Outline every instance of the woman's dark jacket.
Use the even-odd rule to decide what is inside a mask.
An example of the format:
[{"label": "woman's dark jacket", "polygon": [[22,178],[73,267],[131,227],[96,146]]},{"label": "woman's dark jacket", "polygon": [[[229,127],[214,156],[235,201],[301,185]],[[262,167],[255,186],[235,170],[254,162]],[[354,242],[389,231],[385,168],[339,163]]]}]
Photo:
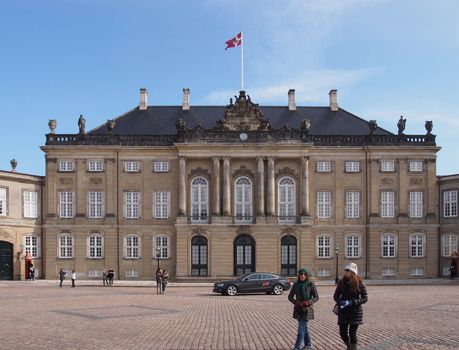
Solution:
[{"label": "woman's dark jacket", "polygon": [[[299,302],[302,302],[309,299],[303,299],[299,286],[297,282],[295,282],[292,287],[289,294],[288,299],[291,303],[295,304],[293,315],[293,318],[300,320],[309,320],[314,319],[314,310],[312,305],[308,307],[298,306]],[[313,303],[319,300],[318,293],[314,282],[308,281],[305,287],[305,295],[310,297],[309,301]]]},{"label": "woman's dark jacket", "polygon": [[360,292],[356,292],[352,290],[349,279],[345,277],[339,281],[334,294],[334,300],[338,303],[342,300],[352,300],[353,304],[350,306],[343,308],[339,307],[338,320],[338,324],[363,324],[363,311],[362,304],[366,303],[368,299],[367,292],[366,288],[362,280],[359,285]]}]

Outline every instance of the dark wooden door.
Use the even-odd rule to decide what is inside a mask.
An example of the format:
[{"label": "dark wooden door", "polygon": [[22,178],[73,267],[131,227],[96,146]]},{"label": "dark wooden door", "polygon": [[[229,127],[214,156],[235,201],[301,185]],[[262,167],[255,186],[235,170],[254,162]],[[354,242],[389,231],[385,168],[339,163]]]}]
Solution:
[{"label": "dark wooden door", "polygon": [[0,242],[0,280],[12,280],[13,278],[13,244],[7,242],[1,241]]}]

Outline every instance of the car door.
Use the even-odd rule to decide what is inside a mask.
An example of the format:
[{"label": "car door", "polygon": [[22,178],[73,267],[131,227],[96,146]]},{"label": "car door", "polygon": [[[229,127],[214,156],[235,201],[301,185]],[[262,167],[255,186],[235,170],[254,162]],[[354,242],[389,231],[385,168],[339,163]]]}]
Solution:
[{"label": "car door", "polygon": [[257,291],[259,287],[261,280],[260,274],[256,273],[254,273],[247,276],[242,280],[241,285],[238,290],[242,293],[251,292]]},{"label": "car door", "polygon": [[269,274],[262,274],[261,277],[261,291],[266,292],[271,291],[274,285],[275,281],[275,279],[273,275]]}]

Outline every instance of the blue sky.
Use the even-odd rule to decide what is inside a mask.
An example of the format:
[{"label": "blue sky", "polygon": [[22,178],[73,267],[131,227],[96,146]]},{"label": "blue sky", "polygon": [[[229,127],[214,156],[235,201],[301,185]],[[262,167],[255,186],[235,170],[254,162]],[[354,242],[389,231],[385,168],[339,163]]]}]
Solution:
[{"label": "blue sky", "polygon": [[1,0],[0,5],[0,121],[0,169],[10,170],[10,159],[17,159],[19,172],[44,175],[44,153],[38,148],[44,145],[48,119],[57,119],[57,133],[78,133],[77,120],[80,114],[85,115],[87,131],[135,107],[139,98],[139,87],[148,88],[148,105],[177,105],[181,103],[183,87],[191,89],[191,105],[224,105],[240,90],[240,48],[225,50],[225,41],[244,31],[244,87],[254,102],[264,105],[287,105],[287,89],[295,88],[297,105],[327,106],[329,89],[338,89],[338,102],[341,107],[367,120],[376,119],[380,126],[394,132],[400,114],[407,119],[405,132],[409,134],[425,134],[424,120],[432,120],[438,144],[443,149],[438,153],[437,170],[439,175],[459,173],[459,163],[454,155],[459,146],[459,75],[458,71],[459,57],[459,2],[455,0],[430,1],[422,0],[328,0],[258,0],[159,1],[147,0]]}]

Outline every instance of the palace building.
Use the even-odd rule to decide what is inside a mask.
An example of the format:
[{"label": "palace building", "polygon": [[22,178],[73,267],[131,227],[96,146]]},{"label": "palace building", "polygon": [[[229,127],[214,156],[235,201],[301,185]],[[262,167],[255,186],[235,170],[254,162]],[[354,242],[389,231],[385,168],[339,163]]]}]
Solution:
[{"label": "palace building", "polygon": [[[21,186],[25,206],[27,188],[34,186],[40,214],[31,220],[15,209],[19,219],[9,218],[12,190],[8,184],[8,171],[0,174],[0,242],[11,251],[14,279],[21,277],[21,257],[26,253],[31,254],[42,278],[55,279],[60,268],[77,271],[79,278],[100,278],[104,268],[113,268],[120,279],[151,279],[158,266],[167,269],[174,278],[216,278],[237,275],[251,271],[267,271],[285,275],[295,275],[300,266],[308,266],[319,279],[333,279],[349,261],[357,263],[362,277],[399,279],[441,276],[449,264],[449,256],[458,249],[457,200],[458,178],[442,182],[442,198],[436,172],[436,154],[440,148],[436,145],[431,122],[427,121],[425,135],[405,135],[405,120],[400,117],[397,134],[380,128],[374,120],[366,121],[338,106],[336,90],[330,91],[328,107],[296,107],[295,90],[289,90],[285,106],[259,106],[243,90],[223,106],[191,106],[189,89],[183,89],[182,106],[148,106],[146,89],[141,89],[139,106],[87,132],[84,118],[80,116],[78,133],[57,133],[52,119],[43,150],[46,160],[45,178],[29,176]],[[20,221],[26,228],[3,228],[10,222]]]}]

